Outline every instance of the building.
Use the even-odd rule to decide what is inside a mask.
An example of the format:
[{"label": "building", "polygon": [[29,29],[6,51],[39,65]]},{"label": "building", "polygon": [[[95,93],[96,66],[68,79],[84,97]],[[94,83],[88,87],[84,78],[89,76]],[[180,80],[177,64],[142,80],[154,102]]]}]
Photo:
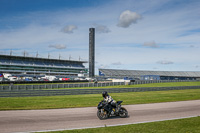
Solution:
[{"label": "building", "polygon": [[44,75],[64,76],[78,76],[78,74],[86,74],[88,73],[88,69],[83,65],[83,63],[87,63],[87,61],[75,61],[71,60],[53,59],[44,58],[32,57],[16,56],[4,55],[0,55],[0,74],[7,73],[18,76],[23,75],[35,76]]},{"label": "building", "polygon": [[184,71],[154,71],[130,70],[126,70],[108,69],[99,69],[99,76],[107,77],[112,78],[124,78],[126,77],[135,79],[146,80],[199,80],[200,78],[200,72]]}]

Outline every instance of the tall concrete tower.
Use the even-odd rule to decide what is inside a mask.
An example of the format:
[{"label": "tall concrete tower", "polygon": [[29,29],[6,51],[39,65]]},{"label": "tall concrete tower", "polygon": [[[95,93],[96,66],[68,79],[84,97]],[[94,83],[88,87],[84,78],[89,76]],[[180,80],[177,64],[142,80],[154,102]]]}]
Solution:
[{"label": "tall concrete tower", "polygon": [[89,77],[92,77],[90,78],[94,77],[95,73],[95,28],[89,28]]}]

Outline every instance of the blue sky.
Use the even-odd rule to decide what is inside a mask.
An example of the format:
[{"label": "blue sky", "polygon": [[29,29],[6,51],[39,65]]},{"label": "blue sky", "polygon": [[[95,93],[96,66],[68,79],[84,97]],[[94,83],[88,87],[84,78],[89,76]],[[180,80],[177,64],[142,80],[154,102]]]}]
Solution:
[{"label": "blue sky", "polygon": [[[116,69],[139,70],[172,71],[200,71],[200,61],[199,57],[200,49],[200,0],[110,0],[0,0],[0,54],[10,54],[11,49],[13,55],[17,55],[21,56],[25,52],[27,56],[34,56],[38,53],[39,57],[46,58],[50,55],[50,58],[56,58],[77,60],[83,60],[88,61],[89,33],[89,28],[93,26],[96,30],[95,44],[96,46],[96,71],[99,68]],[[88,68],[88,63],[84,65]]]}]

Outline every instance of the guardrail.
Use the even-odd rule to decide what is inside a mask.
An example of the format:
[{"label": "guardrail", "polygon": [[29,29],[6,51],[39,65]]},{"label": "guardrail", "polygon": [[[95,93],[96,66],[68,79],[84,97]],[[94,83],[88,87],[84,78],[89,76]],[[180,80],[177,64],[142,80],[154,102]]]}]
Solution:
[{"label": "guardrail", "polygon": [[40,96],[49,96],[66,95],[73,95],[90,94],[100,94],[104,91],[108,91],[110,93],[114,93],[131,92],[136,92],[153,91],[159,91],[172,90],[176,90],[193,89],[200,89],[200,86],[179,86],[177,87],[152,87],[134,88],[114,88],[96,89],[71,89],[53,90],[21,90],[15,91],[17,90],[7,91],[0,91],[0,97],[23,97]]},{"label": "guardrail", "polygon": [[138,81],[130,82],[109,82],[91,83],[71,83],[49,84],[30,84],[25,85],[15,84],[4,85],[0,85],[0,91],[4,91],[19,90],[33,90],[50,89],[68,88],[75,88],[92,87],[100,87],[113,86],[124,85],[128,84],[131,85],[142,84],[157,83],[174,82],[186,82],[197,81],[195,80],[136,80]]}]

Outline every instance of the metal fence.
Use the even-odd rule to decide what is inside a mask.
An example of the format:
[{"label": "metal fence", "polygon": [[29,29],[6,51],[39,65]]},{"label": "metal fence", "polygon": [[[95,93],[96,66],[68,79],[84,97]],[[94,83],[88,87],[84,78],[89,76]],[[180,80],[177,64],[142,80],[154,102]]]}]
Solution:
[{"label": "metal fence", "polygon": [[158,91],[175,90],[193,89],[200,89],[200,86],[179,86],[177,87],[152,87],[134,88],[115,88],[97,89],[65,89],[57,90],[59,89],[51,90],[20,90],[4,91],[0,91],[0,97],[23,97],[40,96],[49,96],[66,95],[73,95],[90,94],[101,94],[103,90],[104,91],[108,91],[110,93],[115,93],[132,92],[136,92],[153,91]]},{"label": "metal fence", "polygon": [[127,85],[145,84],[153,83],[157,83],[174,82],[186,82],[197,81],[195,80],[137,80],[139,81],[131,82],[109,82],[91,83],[74,83],[68,84],[70,83],[56,84],[35,84],[29,85],[31,84],[26,85],[14,84],[4,85],[0,85],[0,94],[3,91],[10,91],[27,90],[34,90],[51,89],[69,88],[75,88],[92,87],[103,87],[110,86]]}]

